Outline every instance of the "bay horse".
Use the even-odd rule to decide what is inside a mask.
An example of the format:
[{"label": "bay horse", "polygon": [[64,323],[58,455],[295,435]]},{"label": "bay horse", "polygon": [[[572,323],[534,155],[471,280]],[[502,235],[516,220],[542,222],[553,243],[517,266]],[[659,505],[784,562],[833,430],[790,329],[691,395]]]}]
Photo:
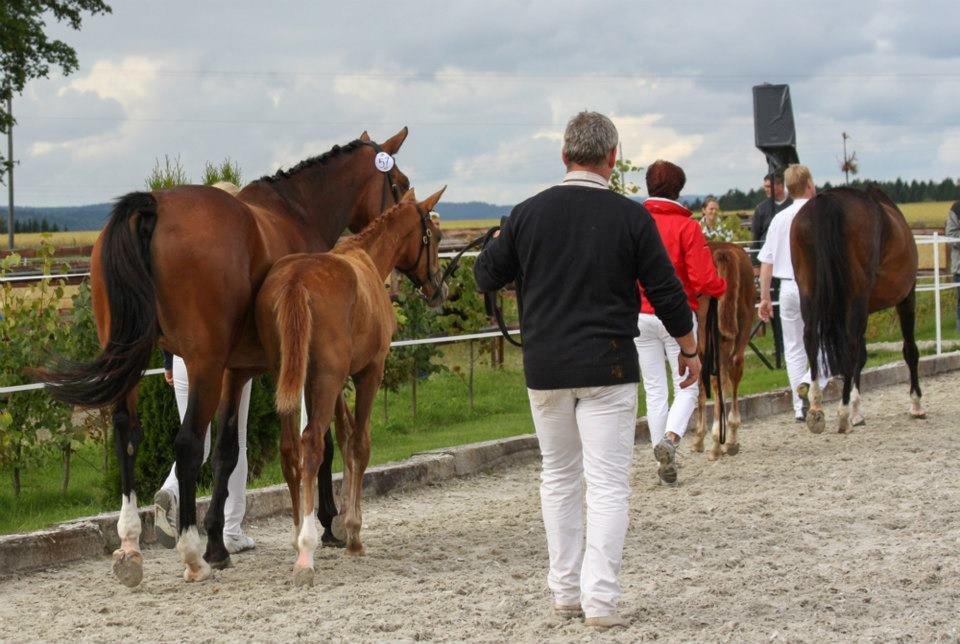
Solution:
[{"label": "bay horse", "polygon": [[865,334],[869,313],[896,306],[904,341],[902,352],[910,373],[911,417],[923,418],[918,372],[919,355],[914,336],[918,256],[912,233],[903,215],[894,202],[878,188],[871,186],[865,191],[844,187],[828,190],[813,197],[797,213],[790,231],[791,252],[804,324],[804,343],[811,371],[811,386],[801,388],[800,394],[809,396],[810,408],[807,414],[807,427],[816,434],[825,430],[821,391],[817,383],[818,373],[824,368],[843,377],[842,399],[838,411],[839,433],[847,432],[851,426],[865,423],[860,408],[860,377],[866,358]]},{"label": "bay horse", "polygon": [[[708,242],[719,275],[724,278],[728,288],[718,301],[718,317],[720,336],[719,350],[721,382],[715,376],[711,376],[714,404],[712,432],[713,443],[707,459],[715,460],[723,454],[732,456],[739,452],[737,431],[741,425],[738,395],[739,385],[743,375],[745,350],[749,342],[756,298],[753,271],[749,256],[741,246],[727,242]],[[699,392],[696,419],[695,439],[691,445],[692,451],[703,452],[706,429],[706,391],[701,381]],[[705,351],[706,347],[708,298],[701,296],[698,309],[698,349],[702,362],[706,363]],[[725,406],[729,406],[726,442],[720,446],[720,417],[721,413],[719,392],[721,385],[725,395],[729,396]]]},{"label": "bay horse", "polygon": [[[392,160],[408,134],[405,128],[378,146],[365,131],[360,138],[247,185],[235,196],[214,187],[184,186],[153,192],[135,192],[118,199],[90,257],[92,300],[102,352],[88,363],[62,363],[56,371],[39,371],[54,399],[80,406],[112,406],[116,448],[121,471],[122,507],[118,524],[121,547],[114,552],[113,572],[124,585],[135,586],[142,580],[141,529],[134,483],[134,464],[141,432],[136,410],[138,383],[156,345],[184,359],[190,381],[187,411],[175,439],[177,476],[179,483],[179,536],[177,548],[185,565],[184,580],[198,582],[231,562],[222,540],[223,514],[228,479],[238,459],[237,424],[240,393],[247,380],[266,369],[267,363],[256,332],[253,311],[254,297],[271,266],[280,258],[293,253],[331,249],[345,227],[357,233],[407,189],[409,181]],[[202,558],[196,520],[196,488],[205,434],[215,411],[219,422],[217,444],[213,454],[214,486],[210,510],[206,513],[207,547]],[[328,464],[320,485],[325,529],[336,513]]]},{"label": "bay horse", "polygon": [[[428,215],[440,198],[444,188],[418,204],[411,188],[399,202],[359,234],[340,241],[330,253],[288,255],[276,263],[266,278],[256,300],[256,324],[276,382],[276,407],[282,422],[281,447],[282,468],[292,499],[295,547],[299,550],[294,577],[296,585],[312,585],[314,576],[314,552],[318,541],[314,515],[314,483],[323,458],[322,435],[336,413],[337,437],[343,457],[343,512],[348,554],[363,554],[360,537],[362,482],[370,453],[370,412],[384,372],[384,365],[397,320],[384,282],[394,269],[400,269],[420,290],[430,306],[438,306],[448,293],[437,260],[441,232]],[[342,396],[343,383],[350,376],[355,386],[355,411],[350,415]],[[308,423],[299,437],[294,419],[300,409],[301,391],[306,398]]]}]

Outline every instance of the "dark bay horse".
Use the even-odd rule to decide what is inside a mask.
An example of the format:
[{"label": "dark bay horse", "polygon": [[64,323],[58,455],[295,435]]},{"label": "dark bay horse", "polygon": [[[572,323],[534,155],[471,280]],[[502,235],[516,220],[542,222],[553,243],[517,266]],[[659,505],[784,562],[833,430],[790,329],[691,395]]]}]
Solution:
[{"label": "dark bay horse", "polygon": [[[317,473],[324,456],[322,437],[336,412],[337,437],[344,458],[343,512],[348,554],[363,554],[360,538],[362,481],[370,454],[370,412],[382,379],[396,320],[384,281],[395,268],[411,278],[431,306],[440,305],[447,292],[439,266],[438,253],[441,232],[428,215],[439,200],[443,189],[418,204],[411,188],[403,199],[358,235],[343,240],[329,253],[291,255],[277,262],[267,276],[256,300],[256,324],[277,383],[276,406],[282,421],[281,452],[283,470],[291,495],[294,523],[294,543],[299,552],[294,577],[296,585],[313,585],[317,533],[313,511]],[[355,384],[355,412],[350,414],[342,397],[343,382],[350,376]],[[300,410],[301,391],[306,396],[308,424],[300,436],[294,418]]]},{"label": "dark bay horse", "polygon": [[807,416],[808,429],[819,434],[825,429],[821,392],[816,382],[820,370],[826,367],[833,374],[843,376],[842,400],[838,412],[839,432],[844,433],[853,425],[863,424],[859,392],[861,372],[866,360],[865,334],[869,313],[896,306],[904,341],[903,353],[910,375],[911,416],[923,419],[918,372],[919,355],[914,336],[918,256],[912,233],[904,217],[893,201],[874,186],[865,191],[848,188],[835,188],[816,195],[801,208],[793,222],[790,233],[791,251],[804,325],[804,343],[811,370],[810,407]]},{"label": "dark bay horse", "polygon": [[[93,305],[103,351],[89,363],[65,365],[56,372],[41,372],[53,397],[70,404],[89,406],[114,405],[115,442],[121,470],[122,506],[118,530],[122,545],[114,554],[114,572],[123,584],[135,587],[142,578],[142,558],[139,547],[140,524],[133,478],[140,428],[136,413],[137,385],[156,344],[184,359],[189,377],[189,396],[185,418],[175,438],[177,477],[179,481],[179,552],[186,566],[184,577],[188,582],[207,578],[212,567],[225,567],[231,562],[222,540],[223,514],[228,479],[238,459],[237,425],[239,398],[245,382],[268,366],[256,332],[253,311],[255,296],[273,263],[291,253],[324,251],[332,247],[346,226],[356,233],[397,200],[410,183],[392,160],[408,134],[405,128],[379,146],[364,132],[359,139],[250,184],[235,196],[211,187],[187,186],[149,193],[133,192],[118,200],[94,248],[91,263]],[[205,518],[208,540],[204,557],[196,524],[196,486],[206,430],[216,411],[219,423],[217,445],[213,453],[214,485],[211,507]],[[320,484],[330,511],[336,515],[328,465]]]},{"label": "dark bay horse", "polygon": [[[721,337],[719,343],[720,383],[716,376],[711,376],[714,402],[714,419],[712,429],[713,444],[708,455],[708,460],[715,460],[723,454],[734,455],[739,451],[737,432],[741,424],[738,395],[739,385],[743,374],[745,349],[750,339],[756,296],[752,266],[746,251],[739,245],[727,242],[708,242],[719,275],[724,278],[728,288],[718,302],[718,324]],[[703,452],[706,429],[706,391],[701,382],[698,398],[695,438],[690,448],[696,452]],[[702,297],[698,308],[698,351],[706,365],[705,351],[706,346],[708,298]],[[720,407],[718,391],[721,386],[727,399],[725,406],[729,406],[726,443],[720,445]]]}]

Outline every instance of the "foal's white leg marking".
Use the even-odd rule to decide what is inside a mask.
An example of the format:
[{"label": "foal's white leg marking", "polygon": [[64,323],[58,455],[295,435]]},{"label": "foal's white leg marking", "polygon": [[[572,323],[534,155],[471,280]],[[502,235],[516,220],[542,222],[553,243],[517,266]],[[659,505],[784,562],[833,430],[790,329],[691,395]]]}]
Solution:
[{"label": "foal's white leg marking", "polygon": [[129,496],[123,495],[121,509],[117,527],[121,545],[113,554],[113,572],[120,582],[129,587],[136,587],[142,580],[143,573],[142,560],[142,555],[139,548],[139,537],[141,533],[141,523],[137,507],[136,493],[132,492]]},{"label": "foal's white leg marking", "polygon": [[202,581],[210,577],[211,569],[209,565],[203,558],[201,552],[201,540],[196,526],[191,526],[180,535],[176,548],[180,555],[182,561],[186,566],[184,573],[184,580],[189,582],[194,581]]},{"label": "foal's white leg marking", "polygon": [[317,520],[315,514],[308,512],[303,515],[300,534],[298,540],[299,552],[294,571],[294,583],[298,586],[312,586],[314,579],[314,555],[318,542]]}]

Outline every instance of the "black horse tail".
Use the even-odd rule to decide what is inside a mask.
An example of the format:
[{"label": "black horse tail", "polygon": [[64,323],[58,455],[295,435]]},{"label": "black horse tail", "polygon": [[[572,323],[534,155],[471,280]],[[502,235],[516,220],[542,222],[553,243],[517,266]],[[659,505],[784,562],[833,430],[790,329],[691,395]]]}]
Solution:
[{"label": "black horse tail", "polygon": [[89,407],[99,407],[117,403],[138,383],[148,365],[158,334],[155,288],[151,271],[150,244],[157,217],[158,204],[152,193],[134,192],[121,197],[115,204],[103,233],[100,255],[109,309],[109,334],[104,350],[90,362],[59,361],[54,370],[38,372],[52,397],[64,403]]},{"label": "black horse tail", "polygon": [[848,333],[849,310],[848,303],[852,295],[844,230],[844,211],[839,198],[828,191],[815,196],[803,209],[809,214],[811,229],[817,237],[805,246],[809,249],[812,268],[812,283],[809,290],[809,298],[805,323],[805,341],[812,379],[818,378],[821,366],[820,355],[832,374],[851,373],[850,367],[857,358],[853,353],[853,346]]}]

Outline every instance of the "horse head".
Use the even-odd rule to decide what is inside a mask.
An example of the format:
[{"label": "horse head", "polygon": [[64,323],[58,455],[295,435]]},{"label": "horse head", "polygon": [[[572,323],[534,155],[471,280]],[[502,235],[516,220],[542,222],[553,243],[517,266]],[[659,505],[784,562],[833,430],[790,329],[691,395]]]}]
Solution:
[{"label": "horse head", "polygon": [[419,203],[412,188],[405,193],[399,204],[399,216],[418,222],[410,227],[410,231],[401,241],[402,247],[399,254],[397,268],[419,287],[421,294],[429,306],[434,307],[438,306],[446,299],[448,292],[439,263],[439,246],[442,235],[438,225],[430,216],[430,212],[434,209],[446,187],[445,186],[423,201]]},{"label": "horse head", "polygon": [[404,142],[408,134],[408,127],[403,127],[400,131],[380,144],[372,140],[365,130],[358,139],[366,149],[366,153],[358,156],[365,173],[369,173],[365,188],[347,224],[350,231],[356,233],[363,229],[389,207],[398,203],[401,197],[409,188],[409,179],[396,164],[395,156]]}]

